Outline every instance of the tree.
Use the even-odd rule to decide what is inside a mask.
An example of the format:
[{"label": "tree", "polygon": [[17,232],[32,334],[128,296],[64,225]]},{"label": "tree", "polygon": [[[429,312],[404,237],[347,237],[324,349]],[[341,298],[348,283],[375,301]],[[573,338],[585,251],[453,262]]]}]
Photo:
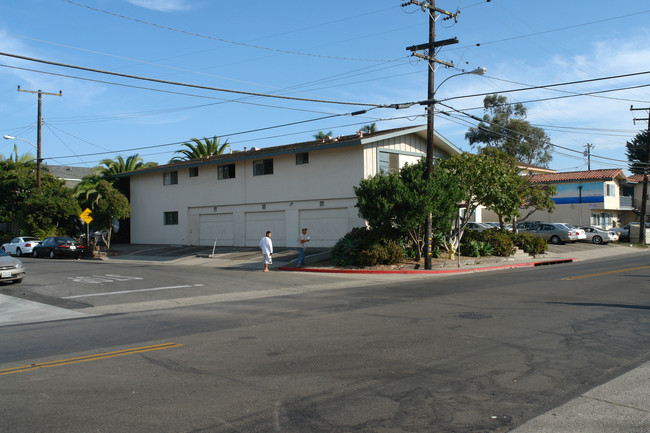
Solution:
[{"label": "tree", "polygon": [[100,175],[106,178],[113,178],[118,174],[134,171],[143,168],[157,166],[157,163],[153,162],[144,163],[141,157],[137,154],[129,156],[126,160],[121,156],[118,156],[114,159],[105,159],[100,162],[100,166],[96,170],[96,174]]},{"label": "tree", "polygon": [[362,131],[365,133],[375,133],[376,131],[376,124],[374,121],[373,123],[366,125],[362,128]]},{"label": "tree", "polygon": [[322,140],[332,136],[332,131],[326,132],[328,133],[323,133],[323,131],[319,131],[318,133],[313,135],[314,139],[318,140]]},{"label": "tree", "polygon": [[[114,220],[122,220],[130,217],[131,208],[128,199],[109,182],[105,180],[100,180],[96,185],[96,189],[98,198],[92,212],[93,222],[94,226],[102,230],[102,239],[106,246],[107,252],[110,248],[112,233]],[[103,235],[105,230],[108,235]]]},{"label": "tree", "polygon": [[444,170],[449,179],[454,179],[462,188],[462,193],[457,202],[465,205],[465,212],[460,219],[460,225],[456,225],[449,233],[447,237],[447,243],[451,254],[457,251],[465,228],[479,205],[483,205],[501,215],[518,215],[518,208],[521,203],[520,190],[522,180],[515,159],[496,149],[485,149],[481,154],[472,154],[466,153],[454,155],[448,159],[437,162],[439,170]]},{"label": "tree", "polygon": [[55,234],[71,235],[76,231],[80,209],[79,205],[70,188],[65,187],[65,181],[55,178],[45,170],[42,174],[40,191],[36,185],[36,164],[32,162],[22,163],[9,160],[0,162],[0,214],[5,222],[14,221],[20,230],[39,237],[45,237]]},{"label": "tree", "polygon": [[519,211],[524,210],[525,214],[521,215],[520,221],[524,221],[535,212],[545,210],[543,211],[553,212],[556,207],[555,203],[551,198],[557,194],[557,188],[555,185],[541,184],[531,182],[533,175],[525,176],[525,182],[523,186],[521,195],[522,199],[522,204]]},{"label": "tree", "polygon": [[484,98],[484,114],[483,119],[477,127],[470,127],[465,137],[473,147],[480,148],[479,144],[483,144],[487,147],[494,147],[524,163],[547,167],[552,158],[550,139],[542,128],[532,126],[526,119],[526,108],[520,103],[510,104],[505,96],[493,94]]},{"label": "tree", "polygon": [[416,254],[416,260],[420,260],[424,246],[424,224],[425,216],[430,213],[433,215],[434,231],[447,231],[451,226],[455,212],[457,198],[461,195],[462,186],[449,176],[447,172],[441,172],[432,179],[425,180],[423,176],[426,164],[425,159],[421,159],[418,163],[404,166],[398,173],[386,173],[382,172],[361,181],[359,187],[354,188],[358,201],[356,205],[360,214],[368,223],[370,227],[388,237],[408,239]]},{"label": "tree", "polygon": [[203,141],[193,137],[190,142],[182,143],[187,149],[176,151],[175,153],[184,155],[170,159],[170,163],[210,157],[211,156],[224,154],[226,149],[230,146],[227,141],[222,144],[220,142],[220,138],[215,136],[212,139],[203,137]]},{"label": "tree", "polygon": [[[650,131],[646,131],[639,132],[632,140],[626,143],[626,155],[628,159],[630,171],[634,174],[638,174],[643,175],[643,182],[641,208],[641,223],[645,223],[647,212],[648,176],[650,161]],[[643,224],[640,224],[641,229],[639,235],[639,243],[645,243],[645,232]]]}]

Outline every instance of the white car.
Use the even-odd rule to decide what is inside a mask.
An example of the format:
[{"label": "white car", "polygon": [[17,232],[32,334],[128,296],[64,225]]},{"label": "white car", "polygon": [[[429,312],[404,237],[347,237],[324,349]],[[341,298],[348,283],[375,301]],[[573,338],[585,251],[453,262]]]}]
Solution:
[{"label": "white car", "polygon": [[8,243],[3,244],[0,248],[8,254],[13,255],[19,256],[26,255],[31,255],[34,246],[35,246],[41,242],[41,240],[35,237],[27,236],[22,237],[15,237]]},{"label": "white car", "polygon": [[8,282],[16,284],[21,283],[25,276],[25,268],[20,260],[9,256],[2,250],[0,253],[0,282]]},{"label": "white car", "polygon": [[577,232],[578,237],[578,241],[586,240],[587,238],[586,231],[582,228],[578,228],[567,223],[555,223],[553,224],[561,225],[567,228],[568,230]]},{"label": "white car", "polygon": [[595,244],[602,244],[607,243],[611,241],[618,241],[618,234],[613,231],[609,230],[603,230],[602,228],[594,226],[585,226],[580,229],[584,229],[587,235],[586,242],[591,242]]}]

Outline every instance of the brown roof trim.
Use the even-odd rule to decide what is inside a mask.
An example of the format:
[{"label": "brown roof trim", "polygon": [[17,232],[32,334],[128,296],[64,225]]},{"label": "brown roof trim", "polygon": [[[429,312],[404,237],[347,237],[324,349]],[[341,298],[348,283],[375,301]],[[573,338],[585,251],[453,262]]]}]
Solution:
[{"label": "brown roof trim", "polygon": [[610,180],[617,178],[627,181],[628,177],[623,173],[622,169],[601,169],[599,170],[582,171],[542,174],[533,174],[531,177],[531,181],[537,183],[569,182],[571,181]]}]

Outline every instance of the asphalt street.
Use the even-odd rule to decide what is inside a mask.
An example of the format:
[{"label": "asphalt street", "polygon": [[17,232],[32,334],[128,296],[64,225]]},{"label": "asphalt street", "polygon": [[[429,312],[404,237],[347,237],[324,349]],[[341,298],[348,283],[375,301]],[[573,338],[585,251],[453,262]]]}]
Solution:
[{"label": "asphalt street", "polygon": [[[26,260],[30,273],[23,286],[2,286],[0,315],[5,321],[0,329],[1,432],[43,431],[282,432],[360,431],[365,432],[575,432],[646,432],[650,428],[648,394],[650,330],[648,284],[650,266],[646,250],[587,249],[591,256],[569,264],[452,275],[328,275],[299,272],[260,272],[256,251],[223,253],[212,262],[182,254],[150,259],[139,253],[102,262]],[[292,253],[288,250],[282,263],[290,263]],[[619,250],[617,259],[605,255]],[[571,255],[587,254],[570,248]]]}]

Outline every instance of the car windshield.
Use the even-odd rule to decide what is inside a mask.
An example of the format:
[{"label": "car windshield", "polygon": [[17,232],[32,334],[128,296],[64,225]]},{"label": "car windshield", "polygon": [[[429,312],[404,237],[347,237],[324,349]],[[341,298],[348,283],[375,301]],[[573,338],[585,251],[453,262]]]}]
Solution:
[{"label": "car windshield", "polygon": [[30,241],[34,241],[39,240],[38,238],[34,237],[23,237],[23,239],[25,242]]}]

